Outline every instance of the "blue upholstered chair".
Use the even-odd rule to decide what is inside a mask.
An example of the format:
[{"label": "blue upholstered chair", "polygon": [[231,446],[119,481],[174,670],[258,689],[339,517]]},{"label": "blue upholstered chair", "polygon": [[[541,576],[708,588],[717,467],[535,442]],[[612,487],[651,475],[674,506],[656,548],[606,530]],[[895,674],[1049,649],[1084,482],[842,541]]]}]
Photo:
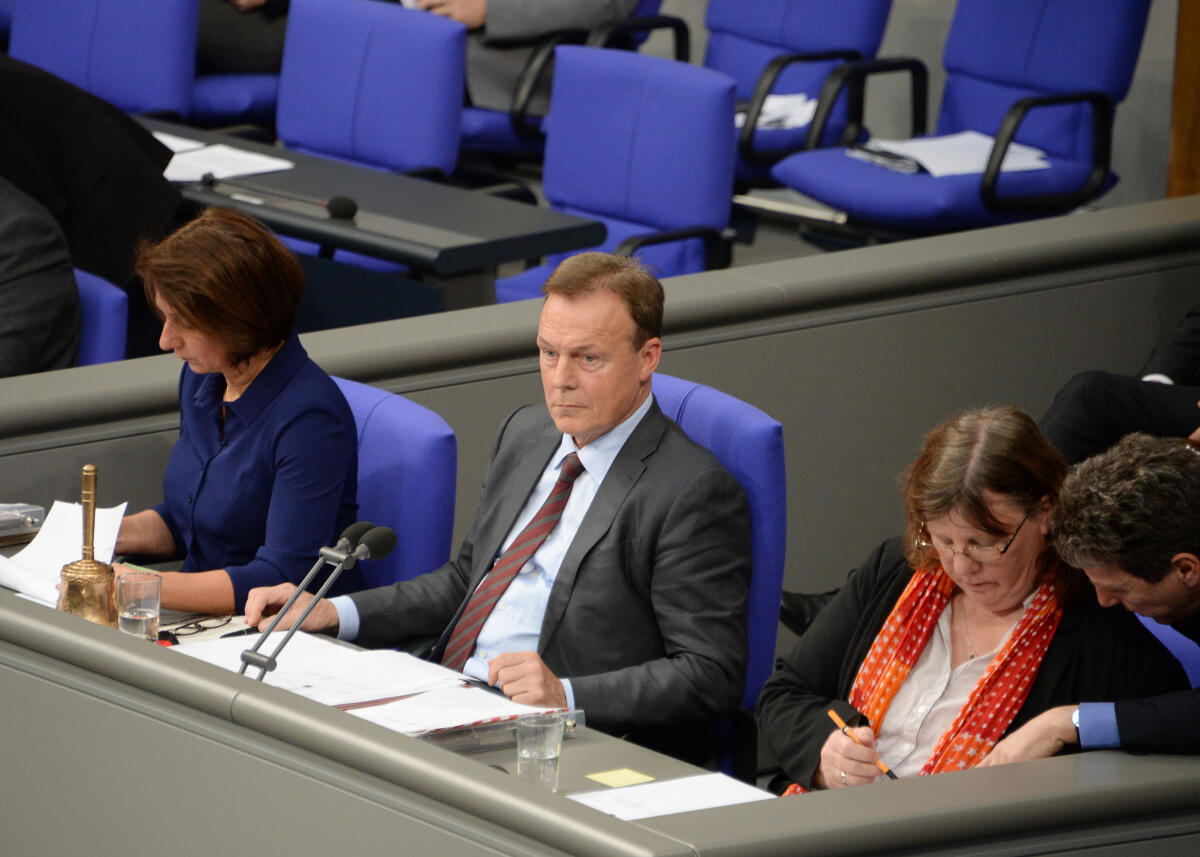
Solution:
[{"label": "blue upholstered chair", "polygon": [[14,4],[14,0],[0,0],[0,50],[6,50],[11,26],[12,11]]},{"label": "blue upholstered chair", "polygon": [[82,366],[122,360],[125,356],[128,318],[128,297],[125,291],[100,277],[80,269],[74,269],[80,302],[81,330],[77,365]]},{"label": "blue upholstered chair", "polygon": [[[776,180],[847,215],[851,227],[885,238],[960,230],[1064,213],[1102,194],[1117,180],[1110,170],[1111,131],[1114,105],[1126,97],[1146,24],[1149,0],[1014,0],[1002,4],[984,0],[958,0],[943,55],[947,78],[937,124],[937,136],[972,130],[996,138],[984,173],[935,177],[926,172],[906,173],[847,156],[843,148],[799,152],[779,162],[771,171]],[[870,74],[901,71],[913,75],[913,136],[925,134],[925,68],[916,60],[880,60],[842,65],[834,75],[854,93]],[[1010,140],[1046,151],[1049,168],[1026,171],[999,171]]]},{"label": "blue upholstered chair", "polygon": [[1195,688],[1200,687],[1200,645],[1173,628],[1138,614],[1138,620],[1179,660],[1185,671],[1191,687]]},{"label": "blue upholstered chair", "polygon": [[[734,151],[730,144],[734,109],[734,81],[726,75],[680,62],[629,52],[577,46],[558,46],[543,175],[543,192],[554,209],[602,221],[609,232],[605,243],[593,249],[637,254],[662,277],[691,273],[728,263],[728,244],[722,232],[728,224],[733,183]],[[541,284],[566,253],[547,258],[544,265],[496,282],[497,301],[508,301],[540,296]]]},{"label": "blue upholstered chair", "polygon": [[[738,182],[742,184],[765,184],[770,183],[767,167],[784,154],[806,147],[836,144],[847,129],[845,96],[830,104],[831,110],[819,136],[806,141],[812,123],[792,128],[756,129],[756,119],[767,94],[803,94],[817,100],[831,71],[842,61],[873,58],[882,40],[892,0],[857,0],[849,3],[836,0],[756,0],[754,14],[748,14],[744,0],[709,0],[705,19],[709,33],[704,65],[732,76],[737,83],[737,98],[749,108],[750,119],[739,134]],[[857,137],[858,128],[849,131]]]},{"label": "blue upholstered chair", "polygon": [[13,57],[45,69],[133,114],[167,114],[209,125],[239,121],[269,121],[275,106],[276,75],[227,74],[195,76],[199,0],[15,0],[9,50]]},{"label": "blue upholstered chair", "polygon": [[708,386],[657,373],[653,377],[653,391],[660,409],[684,429],[691,439],[710,450],[741,484],[749,501],[753,565],[749,613],[749,661],[741,710],[733,722],[732,763],[725,763],[738,778],[754,783],[757,763],[756,727],[752,713],[763,684],[773,669],[784,568],[787,529],[785,464],[781,423],[755,407]]},{"label": "blue upholstered chair", "polygon": [[[465,27],[446,18],[374,0],[291,0],[275,124],[279,138],[289,148],[335,160],[396,172],[450,174],[457,160],[465,59]],[[396,263],[339,250],[331,255],[335,260],[383,272],[398,273],[405,269]],[[289,237],[283,240],[295,251],[312,255],[319,251],[317,244]]]},{"label": "blue upholstered chair", "polygon": [[515,88],[512,106],[507,112],[471,106],[463,107],[461,117],[461,148],[466,151],[541,158],[545,138],[540,117],[528,115],[530,101],[544,76],[550,73],[554,47],[564,43],[587,44],[599,47],[619,46],[633,48],[641,44],[653,29],[671,29],[675,36],[675,59],[686,62],[689,57],[687,25],[677,18],[658,16],[662,0],[641,0],[627,20],[592,31],[574,30],[552,32],[532,41],[535,46]]},{"label": "blue upholstered chair", "polygon": [[373,587],[411,578],[445,564],[450,555],[456,488],[457,450],[454,432],[438,414],[403,397],[365,384],[334,378],[353,411],[358,434],[358,489],[359,519],[394,528],[399,538],[396,548],[387,558],[363,563],[364,584]]}]

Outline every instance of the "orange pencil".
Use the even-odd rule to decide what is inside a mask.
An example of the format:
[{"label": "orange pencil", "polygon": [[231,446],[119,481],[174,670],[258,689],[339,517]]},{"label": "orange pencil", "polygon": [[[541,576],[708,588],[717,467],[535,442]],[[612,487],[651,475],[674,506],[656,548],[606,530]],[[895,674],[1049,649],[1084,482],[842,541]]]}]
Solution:
[{"label": "orange pencil", "polygon": [[[831,719],[842,733],[861,746],[863,746],[861,741],[849,730],[847,725],[838,714],[835,710],[831,709],[826,712]],[[881,772],[891,779],[895,780],[899,779],[881,759],[876,758],[874,762]]]}]

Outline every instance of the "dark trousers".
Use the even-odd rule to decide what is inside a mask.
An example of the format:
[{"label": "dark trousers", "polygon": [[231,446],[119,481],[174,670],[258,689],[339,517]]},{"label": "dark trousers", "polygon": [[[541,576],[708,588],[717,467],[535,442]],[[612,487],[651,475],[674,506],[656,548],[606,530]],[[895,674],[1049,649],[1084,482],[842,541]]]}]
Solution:
[{"label": "dark trousers", "polygon": [[1128,433],[1141,432],[1162,437],[1186,437],[1200,426],[1200,387],[1161,384],[1101,371],[1088,371],[1074,376],[1058,392],[1051,406],[1039,422],[1043,431],[1058,450],[1073,464],[1107,449]]}]

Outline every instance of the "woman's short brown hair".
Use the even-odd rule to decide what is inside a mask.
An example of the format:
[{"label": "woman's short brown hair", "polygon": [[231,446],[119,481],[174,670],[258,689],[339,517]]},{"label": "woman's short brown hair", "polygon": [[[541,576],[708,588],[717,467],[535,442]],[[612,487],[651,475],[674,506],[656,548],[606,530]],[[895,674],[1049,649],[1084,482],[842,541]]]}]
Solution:
[{"label": "woman's short brown hair", "polygon": [[[1009,527],[995,518],[988,505],[988,495],[999,495],[1024,510],[1034,510],[1044,497],[1055,504],[1068,469],[1066,462],[1027,414],[1011,406],[992,406],[959,412],[926,435],[922,451],[902,475],[907,520],[905,543],[906,555],[914,568],[937,568],[937,553],[917,546],[925,523],[954,511],[969,525],[999,537],[1009,535]],[[1043,572],[1059,562],[1048,542],[1039,561]]]},{"label": "woman's short brown hair", "polygon": [[211,208],[159,242],[141,248],[134,268],[142,280],[148,304],[159,318],[158,298],[178,314],[181,323],[224,344],[234,365],[243,362],[257,353],[282,343],[292,332],[304,288],[303,273],[295,257],[260,221],[232,209]]}]

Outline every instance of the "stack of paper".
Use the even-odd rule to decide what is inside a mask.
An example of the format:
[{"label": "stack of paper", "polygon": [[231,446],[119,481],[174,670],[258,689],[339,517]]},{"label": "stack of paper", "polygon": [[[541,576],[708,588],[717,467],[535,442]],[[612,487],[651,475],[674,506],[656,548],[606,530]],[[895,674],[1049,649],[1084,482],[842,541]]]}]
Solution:
[{"label": "stack of paper", "polygon": [[720,773],[698,775],[656,782],[568,795],[570,799],[625,820],[632,820],[757,801],[774,799],[774,795]]},{"label": "stack of paper", "polygon": [[[846,150],[850,156],[862,158],[871,151],[884,153],[884,157],[901,165],[907,160],[918,164],[934,177],[983,173],[994,142],[993,138],[975,131],[964,131],[957,134],[901,140],[873,138],[857,149]],[[1046,169],[1050,167],[1045,151],[1014,142],[1009,145],[1001,168],[1003,172]],[[912,171],[899,167],[906,172]]]},{"label": "stack of paper", "polygon": [[[387,650],[363,650],[340,644],[326,636],[297,632],[279,655],[276,669],[265,674],[265,682],[328,705],[345,705],[424,692],[434,688],[462,685],[464,678],[461,674],[402,652]],[[258,635],[222,638],[172,647],[171,651],[182,653],[235,672],[241,668],[241,653],[255,644]],[[283,638],[283,631],[269,636],[259,651],[269,655]],[[245,673],[252,678],[258,678],[258,667],[250,666]]]},{"label": "stack of paper", "polygon": [[[817,101],[802,93],[795,94],[768,95],[764,101],[756,124],[756,128],[771,129],[788,129],[806,126],[811,122],[816,110]],[[743,127],[746,119],[746,111],[740,111],[735,114],[735,127]]]},{"label": "stack of paper", "polygon": [[510,720],[525,714],[543,713],[559,709],[532,706],[516,703],[501,695],[479,687],[459,686],[440,688],[382,705],[355,709],[349,713],[394,730],[412,735]]},{"label": "stack of paper", "polygon": [[[81,504],[55,501],[35,538],[20,551],[10,558],[0,556],[0,584],[26,595],[32,599],[51,606],[56,605],[62,566],[82,558],[83,533]],[[126,503],[115,507],[96,510],[93,542],[95,560],[107,563],[111,561]]]}]

